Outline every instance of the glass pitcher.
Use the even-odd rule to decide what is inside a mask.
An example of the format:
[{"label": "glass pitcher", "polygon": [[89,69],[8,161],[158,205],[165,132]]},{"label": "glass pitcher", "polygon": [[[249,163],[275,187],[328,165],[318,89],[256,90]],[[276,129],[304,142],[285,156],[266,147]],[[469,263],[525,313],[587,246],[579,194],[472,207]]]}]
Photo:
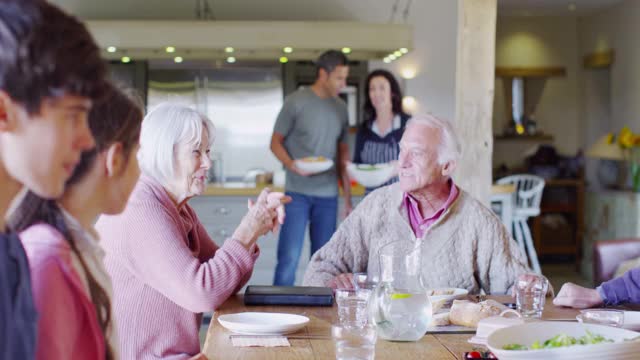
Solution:
[{"label": "glass pitcher", "polygon": [[421,279],[421,251],[419,243],[407,241],[396,241],[381,247],[379,253],[379,282],[370,299],[369,308],[370,320],[377,326],[378,336],[383,339],[395,341],[416,341],[422,338],[425,334],[432,317],[432,306]]}]

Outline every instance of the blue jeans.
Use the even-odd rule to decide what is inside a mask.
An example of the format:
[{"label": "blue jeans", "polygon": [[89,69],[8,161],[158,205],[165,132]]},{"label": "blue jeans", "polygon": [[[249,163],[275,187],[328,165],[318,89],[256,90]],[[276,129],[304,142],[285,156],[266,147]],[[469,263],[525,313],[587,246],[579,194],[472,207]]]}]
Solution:
[{"label": "blue jeans", "polygon": [[277,263],[273,285],[290,286],[294,285],[296,272],[303,244],[306,226],[310,220],[311,256],[325,244],[329,241],[336,229],[337,211],[337,197],[326,197],[310,196],[293,192],[286,192],[293,200],[285,206],[286,218],[280,232],[277,253]]}]

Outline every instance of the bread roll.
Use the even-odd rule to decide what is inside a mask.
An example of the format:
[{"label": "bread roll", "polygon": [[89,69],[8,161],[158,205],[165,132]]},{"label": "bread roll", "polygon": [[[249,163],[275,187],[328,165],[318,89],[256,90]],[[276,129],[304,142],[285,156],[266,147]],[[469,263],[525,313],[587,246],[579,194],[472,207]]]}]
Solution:
[{"label": "bread roll", "polygon": [[440,300],[435,300],[431,302],[432,306],[432,313],[435,314],[439,313],[440,311],[444,306],[446,302],[446,299],[438,299]]},{"label": "bread roll", "polygon": [[445,326],[450,325],[450,323],[449,312],[445,312],[443,313],[437,314],[433,316],[429,326]]},{"label": "bread roll", "polygon": [[499,303],[494,300],[487,300],[479,303],[475,303],[468,300],[454,300],[450,311],[449,318],[451,324],[475,328],[480,320],[492,316],[496,316],[508,308],[502,304]]}]

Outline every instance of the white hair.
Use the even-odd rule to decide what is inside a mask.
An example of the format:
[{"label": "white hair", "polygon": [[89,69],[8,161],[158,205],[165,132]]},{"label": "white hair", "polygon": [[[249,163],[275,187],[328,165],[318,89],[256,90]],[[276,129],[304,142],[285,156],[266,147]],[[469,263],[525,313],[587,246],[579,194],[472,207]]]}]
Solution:
[{"label": "white hair", "polygon": [[448,162],[457,162],[460,158],[462,154],[461,146],[453,126],[450,121],[438,117],[428,113],[426,114],[419,114],[412,116],[407,125],[413,124],[425,126],[440,130],[440,143],[438,147],[438,163],[442,165],[446,164]]},{"label": "white hair", "polygon": [[138,159],[141,171],[146,175],[165,185],[171,182],[175,175],[175,152],[177,144],[192,144],[199,146],[202,138],[203,130],[207,130],[209,139],[208,148],[213,145],[215,128],[209,119],[199,112],[184,105],[172,103],[162,103],[156,107],[145,116],[142,123],[140,138],[140,148],[138,154]]}]

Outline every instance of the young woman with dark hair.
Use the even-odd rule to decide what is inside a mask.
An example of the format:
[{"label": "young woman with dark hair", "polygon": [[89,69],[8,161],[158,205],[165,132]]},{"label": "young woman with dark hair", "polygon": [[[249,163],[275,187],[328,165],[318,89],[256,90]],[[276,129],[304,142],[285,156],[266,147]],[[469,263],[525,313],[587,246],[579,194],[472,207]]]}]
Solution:
[{"label": "young woman with dark hair", "polygon": [[118,359],[118,344],[111,309],[111,282],[102,262],[104,254],[93,226],[100,213],[117,214],[123,210],[140,173],[136,157],[143,114],[140,108],[130,97],[113,87],[101,103],[94,105],[89,115],[89,124],[96,143],[96,148],[82,154],[80,162],[67,184],[63,195],[58,201],[45,199],[32,192],[27,193],[9,220],[10,226],[18,232],[28,256],[31,270],[35,303],[40,315],[38,325],[37,359]]},{"label": "young woman with dark hair", "polygon": [[[398,160],[399,148],[399,142],[402,136],[407,122],[410,116],[402,112],[402,95],[399,84],[393,75],[385,70],[375,70],[368,75],[366,82],[367,92],[364,107],[364,121],[356,136],[356,141],[353,162],[359,164],[373,164],[386,163]],[[396,176],[382,186],[398,181]],[[366,188],[367,193],[374,190],[373,188]]]}]

